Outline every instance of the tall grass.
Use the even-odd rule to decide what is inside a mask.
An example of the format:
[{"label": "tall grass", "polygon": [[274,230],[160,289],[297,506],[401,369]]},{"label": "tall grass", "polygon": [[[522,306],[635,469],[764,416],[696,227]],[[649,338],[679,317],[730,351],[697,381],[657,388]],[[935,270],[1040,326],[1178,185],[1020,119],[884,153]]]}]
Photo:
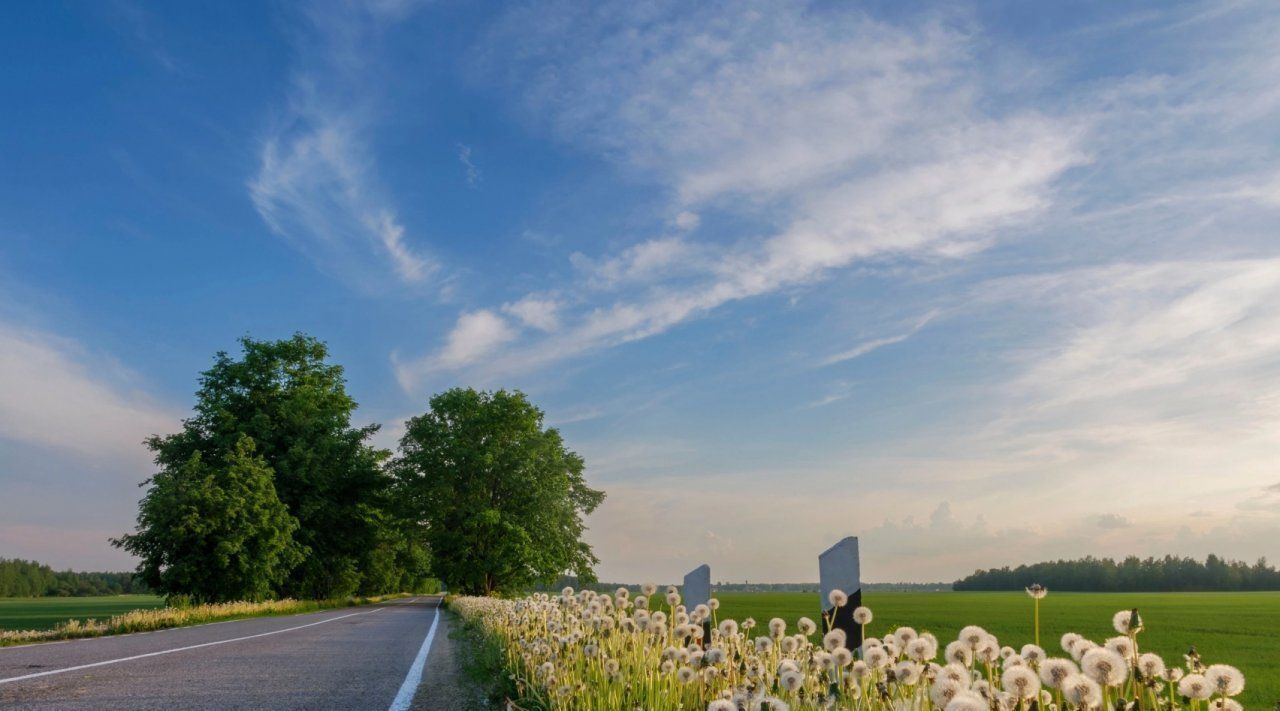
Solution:
[{"label": "tall grass", "polygon": [[407,596],[403,594],[363,597],[352,597],[319,601],[304,601],[289,599],[258,602],[233,602],[206,604],[189,604],[182,600],[163,608],[134,610],[112,616],[104,621],[72,619],[47,630],[0,630],[0,646],[150,631],[243,618],[303,613],[335,608],[369,604]]}]

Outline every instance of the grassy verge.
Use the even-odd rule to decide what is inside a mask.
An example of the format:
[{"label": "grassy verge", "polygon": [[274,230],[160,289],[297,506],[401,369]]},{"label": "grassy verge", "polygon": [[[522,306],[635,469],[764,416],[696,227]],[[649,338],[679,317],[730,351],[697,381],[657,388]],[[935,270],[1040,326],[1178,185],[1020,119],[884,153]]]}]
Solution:
[{"label": "grassy verge", "polygon": [[[507,667],[508,662],[501,640],[486,629],[479,618],[462,616],[451,611],[455,624],[449,638],[456,642],[458,662],[466,683],[478,692],[473,695],[483,701],[473,711],[488,709],[508,708],[507,701],[518,697],[518,690]],[[447,607],[449,601],[447,597],[442,604]]]},{"label": "grassy verge", "polygon": [[133,610],[114,615],[104,621],[72,619],[45,630],[0,630],[0,647],[30,643],[150,631],[245,618],[297,614],[336,608],[371,604],[391,599],[406,597],[406,593],[392,595],[346,598],[318,601],[304,601],[289,599],[260,602],[233,602]]}]

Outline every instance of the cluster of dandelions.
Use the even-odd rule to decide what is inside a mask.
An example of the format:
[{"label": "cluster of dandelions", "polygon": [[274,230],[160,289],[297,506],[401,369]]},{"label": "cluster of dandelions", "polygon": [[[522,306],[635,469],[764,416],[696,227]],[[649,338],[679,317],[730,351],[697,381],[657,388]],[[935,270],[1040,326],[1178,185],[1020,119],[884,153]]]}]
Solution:
[{"label": "cluster of dandelions", "polygon": [[[933,634],[903,626],[880,637],[866,636],[874,615],[865,607],[856,608],[852,617],[862,628],[865,642],[852,652],[841,629],[821,630],[813,620],[801,617],[794,631],[779,617],[759,628],[755,620],[718,619],[716,599],[688,610],[673,586],[660,598],[654,585],[645,585],[634,598],[622,587],[612,595],[566,589],[556,596],[541,594],[517,600],[464,597],[451,599],[450,606],[490,634],[502,648],[517,694],[508,708],[588,711],[706,709],[710,711],[781,711],[789,709],[854,709],[870,711],[1004,711],[1109,709],[1114,708],[1232,711],[1242,708],[1233,698],[1244,690],[1244,678],[1237,669],[1224,665],[1204,666],[1194,654],[1187,656],[1185,668],[1168,666],[1158,655],[1138,650],[1142,622],[1136,611],[1121,611],[1112,619],[1118,634],[1100,644],[1070,632],[1060,639],[1067,657],[1052,657],[1035,643],[1013,649],[979,626],[964,627],[956,640],[943,645]],[[836,590],[831,601],[840,606],[848,599]]]}]

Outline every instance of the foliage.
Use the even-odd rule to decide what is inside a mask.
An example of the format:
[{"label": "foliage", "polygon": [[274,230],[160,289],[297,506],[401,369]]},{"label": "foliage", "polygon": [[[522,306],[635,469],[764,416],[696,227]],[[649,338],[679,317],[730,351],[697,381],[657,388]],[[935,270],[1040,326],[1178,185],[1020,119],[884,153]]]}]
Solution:
[{"label": "foliage", "polygon": [[167,469],[153,477],[147,494],[140,506],[138,532],[121,537],[116,544],[141,558],[139,573],[148,586],[172,594],[189,595],[199,601],[220,602],[239,600],[259,601],[270,597],[304,555],[291,536],[299,525],[276,496],[271,469],[255,452],[253,440],[242,434],[220,465],[208,465],[197,450],[181,466]]},{"label": "foliage", "polygon": [[[218,352],[213,367],[203,373],[194,412],[178,433],[148,439],[160,470],[140,508],[138,533],[120,538],[118,543],[143,557],[140,569],[164,593],[190,593],[208,601],[235,596],[198,572],[200,556],[212,557],[215,569],[234,569],[242,564],[231,557],[245,555],[269,562],[274,549],[278,558],[267,573],[268,587],[257,580],[235,584],[249,596],[283,595],[317,599],[395,590],[425,578],[426,566],[420,544],[415,548],[392,500],[392,480],[381,464],[390,454],[366,444],[378,426],[352,427],[350,421],[357,404],[346,392],[342,367],[326,362],[327,348],[319,340],[300,334],[279,342],[241,339],[241,358]],[[288,536],[297,546],[279,547],[282,525],[270,527],[278,536],[252,539],[269,548],[220,550],[216,537],[227,530],[190,520],[179,527],[192,549],[180,549],[180,540],[166,540],[180,522],[161,509],[189,497],[165,482],[217,480],[218,463],[226,462],[246,440],[256,449],[255,482],[265,473],[278,499],[295,522]],[[167,574],[168,554],[189,565],[181,573]]]},{"label": "foliage", "polygon": [[145,593],[149,591],[146,585],[132,572],[89,572],[55,571],[49,566],[33,561],[0,558],[0,597],[38,597],[42,596],[75,597]]},{"label": "foliage", "polygon": [[582,516],[594,510],[604,498],[604,493],[587,487],[583,477],[583,459],[565,447],[557,430],[543,427],[543,413],[517,391],[482,392],[458,387],[433,397],[428,412],[409,421],[401,445],[401,455],[394,467],[419,518],[427,523],[425,534],[433,560],[433,569],[450,590],[478,594],[517,591],[535,582],[549,580],[567,571],[589,578],[597,559],[581,537],[584,530]]},{"label": "foliage", "polygon": [[[1121,708],[1146,709],[1240,709],[1235,697],[1244,690],[1244,678],[1233,666],[1207,665],[1192,651],[1180,663],[1166,665],[1165,660],[1141,647],[1142,620],[1135,611],[1123,609],[1113,615],[1111,636],[1100,645],[1076,634],[1062,635],[1063,656],[1032,645],[1002,646],[988,630],[973,625],[961,628],[955,641],[943,645],[933,634],[910,627],[879,624],[868,608],[859,608],[853,615],[871,634],[861,648],[849,651],[839,630],[825,633],[810,619],[799,619],[796,632],[780,617],[757,628],[754,620],[733,621],[719,616],[717,599],[690,610],[681,605],[678,590],[669,587],[663,605],[651,586],[634,599],[624,588],[608,596],[568,589],[555,596],[540,594],[518,600],[470,597],[451,599],[451,608],[502,640],[507,669],[518,687],[518,697],[510,708],[584,711],[706,709],[710,711],[739,711],[743,709],[855,709],[873,711],[896,709],[996,710]],[[703,622],[710,622],[711,638],[703,639]]]},{"label": "foliage", "polygon": [[1241,561],[1227,561],[1211,553],[1203,564],[1190,557],[1139,558],[1131,555],[1118,563],[1114,559],[1088,557],[1078,560],[1066,560],[977,571],[973,574],[955,582],[953,586],[956,591],[983,590],[1017,590],[1038,582],[1053,590],[1099,592],[1132,592],[1247,591],[1280,590],[1280,571],[1268,565],[1264,557],[1251,566]]}]

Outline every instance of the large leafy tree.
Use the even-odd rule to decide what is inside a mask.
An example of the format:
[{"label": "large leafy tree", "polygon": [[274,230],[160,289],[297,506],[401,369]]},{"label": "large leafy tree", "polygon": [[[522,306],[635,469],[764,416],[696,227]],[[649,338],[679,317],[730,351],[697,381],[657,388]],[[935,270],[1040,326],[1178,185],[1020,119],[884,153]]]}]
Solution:
[{"label": "large leafy tree", "polygon": [[139,573],[150,587],[171,594],[186,594],[200,601],[259,600],[270,597],[292,568],[302,559],[302,552],[292,537],[298,525],[276,495],[271,468],[255,452],[253,441],[242,434],[221,461],[206,461],[198,450],[177,466],[164,468],[149,481],[148,491],[140,506],[138,533],[126,535],[113,542],[141,558]]},{"label": "large leafy tree", "polygon": [[[208,371],[203,373],[194,412],[177,434],[148,439],[162,473],[179,471],[197,456],[199,462],[222,462],[246,436],[254,442],[257,454],[272,471],[275,493],[299,524],[292,536],[306,555],[275,588],[278,594],[309,598],[335,597],[358,591],[381,592],[392,576],[384,570],[388,552],[401,544],[388,505],[391,480],[381,463],[390,455],[367,444],[378,426],[352,427],[351,417],[358,404],[346,393],[342,367],[326,362],[327,349],[321,341],[301,334],[275,342],[241,338],[242,353],[238,359],[221,351]],[[140,517],[140,533],[148,533],[149,518]]]},{"label": "large leafy tree", "polygon": [[425,528],[434,571],[452,590],[474,594],[513,591],[570,571],[585,579],[592,579],[592,567],[598,560],[583,539],[583,517],[600,505],[605,493],[589,488],[583,479],[584,459],[566,448],[558,431],[543,425],[543,413],[520,392],[486,392],[457,388],[439,394],[430,401],[430,411],[408,422],[395,469]]}]

